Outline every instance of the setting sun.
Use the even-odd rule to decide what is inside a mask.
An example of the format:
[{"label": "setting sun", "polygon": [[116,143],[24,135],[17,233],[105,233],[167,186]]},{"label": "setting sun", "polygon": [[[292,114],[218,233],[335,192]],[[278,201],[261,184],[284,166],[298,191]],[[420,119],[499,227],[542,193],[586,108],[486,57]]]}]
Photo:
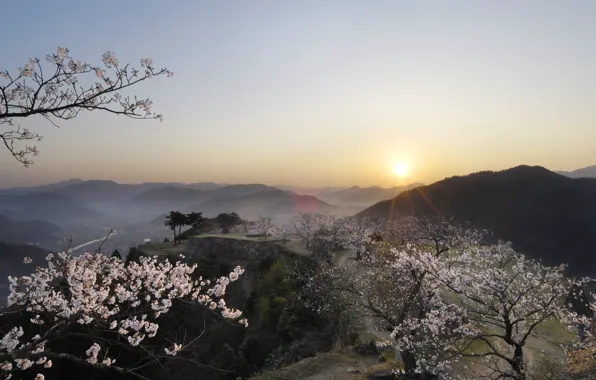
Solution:
[{"label": "setting sun", "polygon": [[395,164],[393,168],[393,172],[396,176],[401,177],[406,177],[409,172],[410,168],[408,164],[406,162],[400,161]]}]

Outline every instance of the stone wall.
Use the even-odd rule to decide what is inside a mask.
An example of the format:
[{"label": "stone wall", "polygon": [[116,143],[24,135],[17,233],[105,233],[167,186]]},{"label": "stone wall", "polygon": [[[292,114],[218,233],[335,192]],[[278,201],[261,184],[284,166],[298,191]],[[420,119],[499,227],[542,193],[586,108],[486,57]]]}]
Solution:
[{"label": "stone wall", "polygon": [[220,266],[225,264],[230,270],[238,265],[244,268],[245,272],[236,284],[232,284],[233,290],[233,297],[239,302],[246,301],[256,287],[259,273],[263,265],[271,265],[280,259],[286,257],[290,254],[279,241],[271,241],[245,240],[232,238],[207,236],[203,237],[190,237],[185,248],[185,255],[198,263],[200,273],[202,265]]},{"label": "stone wall", "polygon": [[192,237],[188,239],[185,250],[188,257],[197,260],[215,256],[243,262],[254,260],[260,260],[266,257],[270,257],[276,259],[278,259],[289,253],[284,248],[279,241],[255,240],[220,237],[215,237],[208,236],[204,237]]}]

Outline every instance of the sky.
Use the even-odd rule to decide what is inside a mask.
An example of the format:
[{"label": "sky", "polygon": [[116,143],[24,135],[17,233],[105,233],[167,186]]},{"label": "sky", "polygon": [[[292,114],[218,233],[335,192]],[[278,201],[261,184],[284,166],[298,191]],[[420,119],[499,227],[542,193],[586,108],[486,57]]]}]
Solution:
[{"label": "sky", "polygon": [[[258,183],[304,186],[391,186],[414,182],[430,183],[445,177],[483,170],[498,170],[523,164],[538,165],[554,170],[571,170],[596,164],[596,1],[486,1],[312,0],[290,1],[261,0],[223,1],[176,0],[30,1],[3,0],[0,32],[3,36],[0,68],[13,72],[33,57],[43,58],[59,46],[68,47],[73,58],[98,65],[105,50],[114,51],[120,60],[138,66],[140,58],[151,57],[156,65],[174,71],[173,78],[158,77],[134,87],[134,94],[152,99],[154,111],[164,115],[164,121],[133,119],[94,111],[54,126],[39,116],[22,119],[19,124],[43,135],[33,167],[24,168],[0,148],[0,186],[33,185],[71,178],[109,179],[124,183],[152,181]],[[391,170],[397,162],[406,162],[410,169],[405,177],[398,177]]]}]

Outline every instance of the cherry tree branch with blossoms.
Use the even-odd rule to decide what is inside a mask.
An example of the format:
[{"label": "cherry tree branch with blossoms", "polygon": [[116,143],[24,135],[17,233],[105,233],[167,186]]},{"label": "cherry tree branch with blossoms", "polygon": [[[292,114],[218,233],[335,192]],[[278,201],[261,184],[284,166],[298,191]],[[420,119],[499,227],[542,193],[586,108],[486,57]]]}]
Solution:
[{"label": "cherry tree branch with blossoms", "polygon": [[[25,325],[8,326],[8,330],[0,341],[0,378],[9,378],[16,372],[39,366],[47,368],[52,367],[52,360],[59,359],[143,377],[138,371],[148,365],[176,355],[192,345],[200,336],[187,341],[170,341],[166,344],[144,344],[159,333],[159,318],[170,311],[174,302],[179,300],[199,305],[218,313],[223,318],[236,321],[245,326],[249,325],[245,319],[240,319],[242,312],[228,307],[223,297],[229,284],[237,280],[244,270],[237,266],[229,275],[212,282],[195,274],[196,264],[190,266],[179,261],[174,264],[154,257],[141,257],[138,263],[133,261],[126,265],[118,258],[88,253],[75,257],[65,253],[47,255],[47,266],[36,266],[34,274],[18,278],[8,277],[11,283],[7,309],[0,313],[0,317],[9,317],[16,314],[28,318],[29,322]],[[118,366],[116,357],[109,355],[109,349],[118,346],[143,352],[146,358],[143,362],[131,367]],[[94,341],[84,354],[57,350],[54,343],[71,336],[78,336]],[[25,263],[31,263],[30,258],[25,258]]]},{"label": "cherry tree branch with blossoms", "polygon": [[[102,55],[103,66],[95,66],[72,58],[66,48],[58,47],[57,52],[46,56],[49,67],[44,66],[39,58],[30,59],[28,63],[14,74],[0,70],[0,126],[7,130],[0,130],[0,140],[17,161],[28,167],[32,164],[30,157],[38,154],[37,147],[31,146],[17,147],[15,143],[21,141],[41,140],[41,136],[15,124],[16,119],[40,115],[57,127],[57,120],[67,120],[75,118],[83,110],[91,111],[98,110],[137,119],[163,119],[161,115],[151,112],[152,100],[121,95],[121,91],[153,77],[164,75],[170,77],[174,74],[166,68],[156,69],[151,58],[140,59],[140,69],[134,68],[129,64],[122,65],[113,52],[108,51]],[[95,83],[82,85],[79,78],[92,78],[95,74]]]}]

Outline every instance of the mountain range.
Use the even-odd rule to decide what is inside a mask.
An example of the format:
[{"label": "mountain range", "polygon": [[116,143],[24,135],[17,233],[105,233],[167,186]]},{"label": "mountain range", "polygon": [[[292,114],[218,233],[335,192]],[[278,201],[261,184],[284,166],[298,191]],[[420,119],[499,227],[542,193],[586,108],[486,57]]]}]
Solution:
[{"label": "mountain range", "polygon": [[321,192],[318,197],[328,202],[336,204],[347,204],[355,206],[360,206],[367,207],[379,201],[392,198],[404,191],[425,185],[421,183],[414,183],[404,186],[397,186],[390,188],[384,188],[377,186],[364,188],[357,186],[341,189],[325,191]]},{"label": "mountain range", "polygon": [[572,178],[596,178],[596,165],[592,165],[594,166],[591,166],[571,171],[558,171],[555,173],[559,174]]},{"label": "mountain range", "polygon": [[[596,178],[570,178],[575,177],[588,177],[596,166],[569,172],[557,173],[539,166],[521,166],[497,172],[486,171],[447,178],[429,185],[415,183],[404,187],[383,188],[377,187],[360,187],[305,189],[257,184],[221,184],[202,182],[190,184],[170,183],[121,184],[111,181],[96,181],[70,180],[55,184],[29,188],[0,190],[0,241],[19,244],[56,240],[58,235],[68,235],[76,229],[78,235],[88,240],[97,239],[109,227],[146,226],[149,232],[158,236],[167,232],[164,226],[156,223],[156,217],[171,210],[203,212],[205,216],[212,217],[223,212],[235,212],[247,219],[256,218],[259,214],[282,218],[301,212],[332,213],[346,215],[362,212],[388,217],[417,214],[450,216],[493,231],[496,238],[513,241],[516,248],[531,256],[542,259],[549,264],[568,262],[573,273],[596,272]],[[120,245],[135,244],[126,240],[126,234],[119,233]]]},{"label": "mountain range", "polygon": [[324,188],[317,191],[320,195],[301,194],[294,191],[261,184],[217,184],[209,182],[202,182],[189,184],[169,183],[120,184],[112,181],[88,180],[71,179],[59,183],[35,187],[6,189],[0,191],[0,214],[16,220],[46,220],[60,224],[93,221],[104,225],[117,223],[132,224],[151,220],[157,215],[172,209],[186,209],[201,210],[207,214],[217,214],[221,212],[246,212],[245,217],[253,217],[258,214],[285,215],[311,210],[322,212],[355,213],[380,200],[387,199],[416,184],[406,187],[383,188],[377,187]]},{"label": "mountain range", "polygon": [[213,217],[222,212],[235,212],[245,218],[252,219],[256,218],[260,214],[265,215],[264,210],[274,210],[275,216],[292,216],[298,213],[325,213],[334,211],[337,208],[311,195],[301,195],[290,192],[277,189],[273,189],[268,191],[257,192],[240,196],[219,196],[202,203],[191,206],[187,211],[202,211],[206,216]]},{"label": "mountain range", "polygon": [[596,179],[583,178],[579,179],[569,178],[541,167],[520,166],[499,172],[485,171],[463,176],[450,177],[427,186],[423,186],[403,192],[392,199],[380,202],[363,211],[363,213],[392,218],[410,214],[453,217],[462,222],[469,222],[479,228],[485,228],[494,232],[494,237],[513,242],[516,249],[530,256],[541,259],[548,264],[568,263],[572,274],[593,274],[596,269]]}]

